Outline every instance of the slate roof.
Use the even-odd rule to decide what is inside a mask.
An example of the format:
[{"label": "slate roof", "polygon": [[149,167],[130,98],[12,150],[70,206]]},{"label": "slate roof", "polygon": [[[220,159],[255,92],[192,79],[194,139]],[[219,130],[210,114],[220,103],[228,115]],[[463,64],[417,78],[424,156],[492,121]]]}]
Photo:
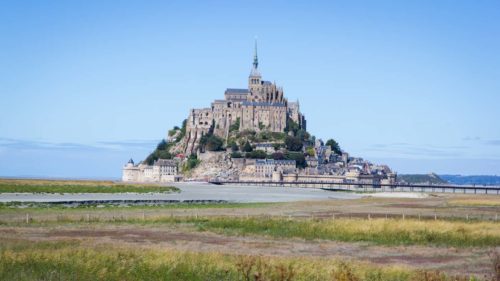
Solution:
[{"label": "slate roof", "polygon": [[256,161],[256,165],[274,164],[277,165],[295,165],[297,161],[293,160],[283,160],[265,159],[257,159]]},{"label": "slate roof", "polygon": [[242,105],[247,106],[263,106],[280,107],[285,107],[285,104],[283,103],[278,103],[260,102],[254,102],[244,101],[242,104]]},{"label": "slate roof", "polygon": [[236,94],[245,95],[249,93],[248,89],[241,89],[231,88],[227,88],[225,92],[225,94]]},{"label": "slate roof", "polygon": [[164,159],[160,159],[156,161],[155,161],[154,165],[157,166],[177,166],[176,162],[174,160]]}]

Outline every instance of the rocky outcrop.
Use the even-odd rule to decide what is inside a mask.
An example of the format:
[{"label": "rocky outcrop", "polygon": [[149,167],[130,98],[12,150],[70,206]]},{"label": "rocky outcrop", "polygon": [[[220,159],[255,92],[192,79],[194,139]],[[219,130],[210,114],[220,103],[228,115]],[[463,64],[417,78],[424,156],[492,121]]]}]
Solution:
[{"label": "rocky outcrop", "polygon": [[230,153],[224,151],[222,152],[212,152],[198,153],[198,159],[202,161],[198,166],[191,171],[188,180],[201,180],[205,181],[214,179],[229,180],[238,180],[240,171],[237,166],[238,165],[234,165],[230,156]]}]

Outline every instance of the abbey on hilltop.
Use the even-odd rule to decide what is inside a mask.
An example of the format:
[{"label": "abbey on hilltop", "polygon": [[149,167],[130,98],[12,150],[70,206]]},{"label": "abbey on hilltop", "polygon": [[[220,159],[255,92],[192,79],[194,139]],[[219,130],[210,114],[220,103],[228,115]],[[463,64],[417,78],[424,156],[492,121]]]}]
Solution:
[{"label": "abbey on hilltop", "polygon": [[219,100],[215,100],[211,103],[211,107],[191,110],[188,117],[186,126],[185,153],[190,155],[198,145],[201,137],[213,129],[213,134],[222,138],[227,139],[231,128],[238,129],[238,131],[249,130],[259,132],[264,130],[272,132],[284,132],[286,128],[288,119],[292,120],[305,130],[306,122],[304,117],[300,111],[299,102],[289,102],[284,95],[283,89],[272,82],[263,80],[258,67],[257,43],[255,43],[253,65],[248,80],[248,88],[244,89],[234,88],[227,88],[224,94],[224,99]]},{"label": "abbey on hilltop", "polygon": [[168,131],[168,135],[145,160],[136,165],[132,159],[123,167],[123,181],[134,182],[171,182],[185,179],[206,180],[271,181],[276,182],[309,182],[364,183],[369,184],[392,183],[396,180],[396,175],[385,165],[375,165],[361,158],[350,157],[348,153],[342,150],[336,140],[330,139],[325,143],[307,132],[305,116],[300,112],[299,102],[289,102],[285,96],[283,89],[272,82],[263,80],[258,67],[257,44],[255,44],[253,63],[248,80],[248,87],[244,89],[236,88],[229,88],[225,90],[223,99],[213,101],[210,107],[190,110],[188,118],[184,120],[181,127],[176,126]]}]

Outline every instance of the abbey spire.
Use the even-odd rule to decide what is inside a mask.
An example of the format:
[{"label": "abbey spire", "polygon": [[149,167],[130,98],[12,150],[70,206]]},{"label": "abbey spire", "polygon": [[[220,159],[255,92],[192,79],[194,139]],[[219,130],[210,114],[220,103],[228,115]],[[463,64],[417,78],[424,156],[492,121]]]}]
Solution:
[{"label": "abbey spire", "polygon": [[255,39],[254,55],[253,65],[254,69],[257,69],[258,67],[258,62],[257,47],[257,39]]},{"label": "abbey spire", "polygon": [[255,39],[254,52],[253,65],[249,78],[250,78],[249,83],[250,84],[260,84],[260,81],[261,75],[258,69],[258,64],[257,45],[257,39]]}]

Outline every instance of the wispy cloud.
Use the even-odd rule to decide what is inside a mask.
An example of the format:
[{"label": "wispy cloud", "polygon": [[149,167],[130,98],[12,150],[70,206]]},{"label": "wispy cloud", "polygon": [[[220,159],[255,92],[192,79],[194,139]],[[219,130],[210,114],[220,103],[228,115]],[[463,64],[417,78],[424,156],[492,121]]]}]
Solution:
[{"label": "wispy cloud", "polygon": [[462,152],[467,146],[449,146],[443,147],[432,145],[424,145],[404,143],[390,143],[388,144],[375,144],[365,149],[365,151],[372,152],[380,152],[389,155],[393,156],[408,157],[443,157],[450,158],[462,156]]},{"label": "wispy cloud", "polygon": [[0,148],[4,149],[25,150],[77,150],[81,151],[88,150],[124,150],[122,151],[141,149],[152,150],[158,142],[158,140],[135,140],[113,141],[101,141],[93,143],[62,142],[54,142],[39,140],[27,140],[7,138],[0,138]]},{"label": "wispy cloud", "polygon": [[500,139],[495,139],[493,140],[487,140],[486,139],[485,144],[495,146],[500,146]]},{"label": "wispy cloud", "polygon": [[461,139],[464,141],[480,141],[481,139],[481,138],[477,136],[471,137],[472,136],[467,136]]},{"label": "wispy cloud", "polygon": [[468,137],[462,138],[463,141],[470,142],[474,142],[475,144],[479,144],[491,146],[500,146],[500,139],[483,139],[479,137],[475,136],[477,137]]}]

